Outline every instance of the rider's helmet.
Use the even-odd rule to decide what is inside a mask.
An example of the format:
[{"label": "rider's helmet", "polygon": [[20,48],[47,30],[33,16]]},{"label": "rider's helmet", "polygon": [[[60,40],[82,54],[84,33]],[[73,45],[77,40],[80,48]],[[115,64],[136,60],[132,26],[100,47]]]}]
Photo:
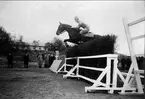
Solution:
[{"label": "rider's helmet", "polygon": [[79,20],[78,16],[75,16],[74,18],[77,23]]}]

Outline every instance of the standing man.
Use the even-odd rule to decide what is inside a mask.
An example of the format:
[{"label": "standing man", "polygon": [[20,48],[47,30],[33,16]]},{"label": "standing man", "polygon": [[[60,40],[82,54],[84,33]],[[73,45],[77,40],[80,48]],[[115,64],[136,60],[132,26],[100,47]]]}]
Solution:
[{"label": "standing man", "polygon": [[29,56],[27,52],[26,52],[24,56],[24,68],[28,68]]},{"label": "standing man", "polygon": [[49,58],[49,67],[50,67],[55,59],[55,55],[53,54],[51,54]]},{"label": "standing man", "polygon": [[45,55],[45,63],[44,67],[47,68],[49,67],[49,54],[47,52]]},{"label": "standing man", "polygon": [[121,61],[122,66],[122,70],[125,70],[125,64],[126,66],[125,62],[125,58],[122,58]]},{"label": "standing man", "polygon": [[10,52],[7,57],[8,66],[9,68],[13,68],[13,56],[11,52]]},{"label": "standing man", "polygon": [[39,68],[41,68],[43,64],[43,57],[41,53],[39,53],[38,58],[38,62]]}]

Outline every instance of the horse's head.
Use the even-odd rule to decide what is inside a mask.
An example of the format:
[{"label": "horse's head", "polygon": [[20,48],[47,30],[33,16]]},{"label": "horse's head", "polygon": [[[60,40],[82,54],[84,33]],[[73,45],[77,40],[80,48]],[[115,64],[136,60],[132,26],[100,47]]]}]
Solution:
[{"label": "horse's head", "polygon": [[59,35],[63,33],[63,32],[69,28],[71,28],[71,26],[66,24],[61,24],[63,23],[59,22],[60,23],[56,32],[57,35]]}]

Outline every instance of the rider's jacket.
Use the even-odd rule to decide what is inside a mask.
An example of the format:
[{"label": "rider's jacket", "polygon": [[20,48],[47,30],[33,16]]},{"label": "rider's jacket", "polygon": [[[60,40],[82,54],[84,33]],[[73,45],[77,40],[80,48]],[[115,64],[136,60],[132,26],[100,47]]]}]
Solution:
[{"label": "rider's jacket", "polygon": [[88,29],[89,31],[89,26],[86,24],[82,22],[79,22],[78,26],[79,28]]}]

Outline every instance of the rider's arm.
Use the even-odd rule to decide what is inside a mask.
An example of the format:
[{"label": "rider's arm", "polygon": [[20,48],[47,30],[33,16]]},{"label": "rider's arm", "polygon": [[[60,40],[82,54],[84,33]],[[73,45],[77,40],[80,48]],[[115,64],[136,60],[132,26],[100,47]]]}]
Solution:
[{"label": "rider's arm", "polygon": [[79,23],[78,26],[75,28],[80,28],[81,27]]},{"label": "rider's arm", "polygon": [[81,27],[79,23],[78,26],[74,27],[71,28],[80,28]]},{"label": "rider's arm", "polygon": [[75,26],[75,27],[72,26],[71,28],[81,28],[79,26]]}]

